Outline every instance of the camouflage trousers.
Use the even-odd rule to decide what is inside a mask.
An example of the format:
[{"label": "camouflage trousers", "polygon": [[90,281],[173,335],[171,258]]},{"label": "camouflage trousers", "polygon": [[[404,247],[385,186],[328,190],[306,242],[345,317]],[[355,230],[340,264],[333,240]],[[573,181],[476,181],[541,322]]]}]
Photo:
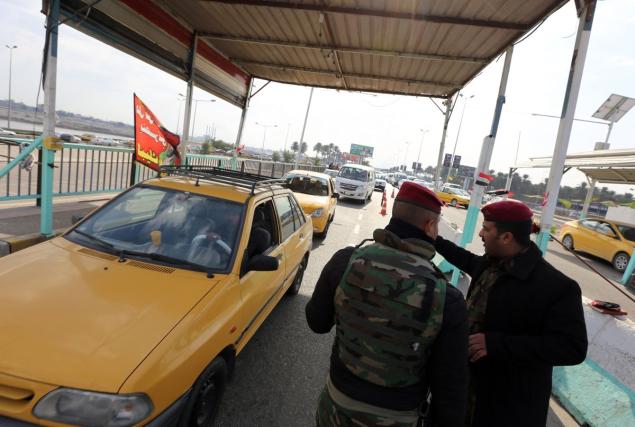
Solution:
[{"label": "camouflage trousers", "polygon": [[331,382],[330,377],[327,377],[326,385],[319,398],[318,406],[316,414],[316,423],[317,427],[370,427],[378,426],[399,427],[414,427],[418,426],[419,418],[418,411],[398,411],[378,407],[355,400],[345,395],[335,388]]}]

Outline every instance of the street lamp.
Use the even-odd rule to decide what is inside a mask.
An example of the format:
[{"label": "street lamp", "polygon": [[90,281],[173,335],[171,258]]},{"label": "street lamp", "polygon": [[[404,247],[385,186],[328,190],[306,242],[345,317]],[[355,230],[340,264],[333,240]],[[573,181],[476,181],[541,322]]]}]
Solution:
[{"label": "street lamp", "polygon": [[[451,172],[453,168],[454,161],[456,149],[458,142],[461,128],[464,114],[468,100],[474,97],[476,95],[470,95],[469,97],[465,97],[465,101],[463,107],[459,125],[456,137],[452,155],[450,163],[446,177],[446,183],[448,180]],[[463,97],[465,95],[461,94],[459,96]]]},{"label": "street lamp", "polygon": [[11,119],[11,89],[12,83],[11,85],[12,79],[12,51],[18,47],[17,45],[5,45],[5,47],[9,49],[10,55],[9,54],[10,59],[9,64],[9,78],[8,101],[8,107],[7,128],[10,129],[11,127],[10,121]]},{"label": "street lamp", "polygon": [[425,134],[430,131],[427,129],[419,129],[422,134],[419,151],[417,158],[417,165],[419,164],[420,156],[424,139]]},{"label": "street lamp", "polygon": [[181,100],[182,102],[185,98],[186,97],[182,94],[180,93],[177,95],[178,107],[177,123],[176,128],[176,133],[179,134],[180,119],[181,111]]},{"label": "street lamp", "polygon": [[268,125],[257,122],[255,124],[263,127],[264,131],[263,136],[262,146],[261,159],[265,158],[264,157],[265,143],[266,138],[267,128],[274,128],[278,126],[276,125]]},{"label": "street lamp", "polygon": [[284,151],[286,154],[287,149],[287,145],[289,133],[289,129],[292,123],[288,123],[287,126],[287,130],[285,140]]},{"label": "street lamp", "polygon": [[212,103],[217,101],[213,99],[199,99],[197,100],[192,100],[195,102],[195,106],[193,120],[192,129],[191,133],[193,139],[194,136],[195,130],[196,113],[197,109],[197,105],[199,101],[210,102]]}]

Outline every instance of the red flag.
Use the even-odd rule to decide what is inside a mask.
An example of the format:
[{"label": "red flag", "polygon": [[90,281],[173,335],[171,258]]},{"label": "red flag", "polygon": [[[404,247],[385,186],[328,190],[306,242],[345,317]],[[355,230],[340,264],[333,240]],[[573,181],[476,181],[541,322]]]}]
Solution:
[{"label": "red flag", "polygon": [[484,178],[489,181],[493,181],[494,177],[483,172],[480,172],[479,175],[479,177]]},{"label": "red flag", "polygon": [[180,165],[181,161],[180,154],[178,150],[178,146],[181,141],[179,136],[167,130],[149,109],[135,94],[134,99],[135,135],[135,160],[154,170],[159,170],[159,167],[165,165]]}]

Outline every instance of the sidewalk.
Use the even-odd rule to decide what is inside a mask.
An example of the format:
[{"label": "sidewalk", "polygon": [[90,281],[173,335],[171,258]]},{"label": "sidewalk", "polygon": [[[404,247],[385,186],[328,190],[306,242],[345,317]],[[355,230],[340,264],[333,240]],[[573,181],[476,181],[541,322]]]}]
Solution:
[{"label": "sidewalk", "polygon": [[[19,236],[39,232],[40,228],[40,208],[35,205],[35,200],[28,201],[0,202],[0,239],[5,238]],[[118,193],[107,193],[77,197],[60,197],[54,199],[53,212],[53,230],[63,230],[71,225],[73,215],[85,215],[114,197]]]}]

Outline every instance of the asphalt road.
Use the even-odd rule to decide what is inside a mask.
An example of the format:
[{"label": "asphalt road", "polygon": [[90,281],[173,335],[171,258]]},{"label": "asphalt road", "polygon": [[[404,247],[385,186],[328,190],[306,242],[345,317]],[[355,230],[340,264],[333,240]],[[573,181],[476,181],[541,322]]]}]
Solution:
[{"label": "asphalt road", "polygon": [[[336,250],[349,245],[355,245],[365,238],[370,238],[374,229],[385,226],[391,216],[379,216],[381,193],[376,192],[371,202],[364,205],[344,200],[339,202],[334,221],[327,237],[323,240],[315,240],[309,263],[300,292],[297,296],[284,298],[238,357],[234,375],[225,392],[217,422],[218,426],[314,426],[314,415],[318,397],[322,389],[328,371],[329,359],[334,333],[319,335],[312,332],[306,324],[304,308],[313,290],[322,268]],[[573,426],[577,425],[553,403],[548,426]],[[393,200],[388,197],[388,214],[392,207]],[[562,418],[554,415],[553,410]]]}]

